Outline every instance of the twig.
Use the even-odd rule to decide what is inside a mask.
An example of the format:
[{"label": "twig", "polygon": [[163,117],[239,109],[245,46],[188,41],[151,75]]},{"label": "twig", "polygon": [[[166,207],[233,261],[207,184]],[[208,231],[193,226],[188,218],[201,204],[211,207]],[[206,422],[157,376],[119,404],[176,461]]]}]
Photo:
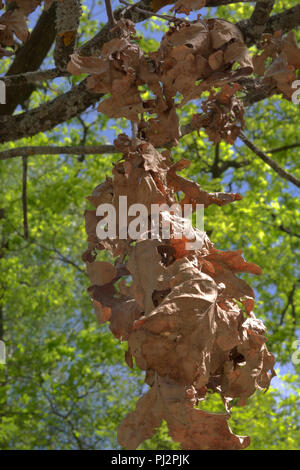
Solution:
[{"label": "twig", "polygon": [[[78,116],[77,118],[81,125],[83,129],[83,134],[81,139],[79,143],[80,143],[80,146],[85,146],[86,142],[86,141],[90,127],[90,125],[87,125],[84,121],[81,116]],[[82,154],[78,157],[78,161],[82,162],[85,158],[85,156],[86,155]]]},{"label": "twig", "polygon": [[288,150],[300,147],[300,142],[299,142],[292,144],[284,146],[283,146],[269,150],[268,153],[274,154],[279,152]]},{"label": "twig", "polygon": [[27,72],[14,75],[9,75],[1,78],[1,82],[2,80],[6,86],[23,86],[26,84],[44,81],[45,80],[51,80],[58,77],[65,76],[70,76],[69,72],[60,71],[58,68],[52,68],[54,69],[36,71],[32,72]]},{"label": "twig", "polygon": [[47,247],[32,239],[28,239],[29,243],[33,244],[39,247],[44,250],[49,252],[56,253],[58,257],[57,259],[63,262],[72,266],[78,270],[80,272],[86,276],[88,276],[87,272],[84,270],[78,265],[70,259],[66,257],[58,250],[55,247],[51,248]]},{"label": "twig", "polygon": [[250,25],[252,25],[257,31],[260,30],[260,35],[264,29],[268,21],[275,2],[275,0],[259,0],[256,4],[253,12],[251,17],[250,18]]},{"label": "twig", "polygon": [[239,133],[239,138],[258,156],[278,174],[278,175],[294,184],[296,186],[300,188],[300,180],[296,177],[287,172],[277,164],[274,160],[269,157],[253,143],[249,140],[243,132]]},{"label": "twig", "polygon": [[211,168],[212,176],[213,178],[217,178],[219,175],[219,169],[220,151],[220,146],[218,142],[215,146],[215,156],[213,164]]},{"label": "twig", "polygon": [[110,26],[114,26],[116,23],[113,13],[111,2],[110,0],[105,0],[106,11],[107,13],[108,21]]},{"label": "twig", "polygon": [[283,323],[284,318],[289,306],[291,305],[292,307],[292,316],[295,317],[294,295],[295,294],[296,286],[299,281],[298,279],[293,285],[288,297],[287,303],[283,310],[281,314],[281,317],[279,322],[279,326],[281,326]]},{"label": "twig", "polygon": [[82,12],[80,0],[64,0],[55,3],[57,4],[56,11],[56,39],[55,48],[53,54],[55,64],[60,70],[65,70],[69,60],[69,56],[73,53],[75,45],[77,33],[80,22]]},{"label": "twig", "polygon": [[17,157],[23,157],[31,155],[57,155],[61,154],[80,155],[98,154],[113,153],[118,153],[113,145],[99,145],[97,146],[47,146],[25,147],[14,148],[0,152],[0,160],[5,160]]},{"label": "twig", "polygon": [[181,22],[190,23],[192,22],[183,18],[177,18],[173,16],[166,15],[162,15],[157,13],[151,12],[153,11],[143,9],[138,7],[134,4],[131,4],[124,0],[119,0],[120,2],[128,7],[132,7],[133,8],[137,11],[151,17],[153,16],[161,18],[169,22]]},{"label": "twig", "polygon": [[[294,237],[300,238],[300,234],[298,233],[293,232],[292,230],[282,224],[278,225],[277,224],[273,226],[275,227],[275,228],[282,231],[291,236]],[[276,221],[276,215],[273,213],[271,213],[271,217]]]},{"label": "twig", "polygon": [[22,194],[23,214],[23,219],[24,239],[28,241],[28,228],[27,207],[27,177],[28,163],[27,161],[28,157],[26,156],[27,157],[23,157],[23,176],[22,180],[23,180],[22,190]]}]

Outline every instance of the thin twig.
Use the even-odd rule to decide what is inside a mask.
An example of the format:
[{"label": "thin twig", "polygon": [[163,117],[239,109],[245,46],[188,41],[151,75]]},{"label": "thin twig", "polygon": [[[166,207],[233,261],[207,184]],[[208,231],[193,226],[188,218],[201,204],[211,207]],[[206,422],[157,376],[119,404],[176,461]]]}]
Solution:
[{"label": "thin twig", "polygon": [[166,15],[162,15],[157,13],[151,12],[153,11],[143,9],[138,7],[134,4],[131,4],[124,0],[119,0],[120,2],[128,7],[132,7],[133,8],[137,11],[146,15],[150,17],[154,16],[160,18],[161,18],[169,22],[178,22],[183,23],[181,22],[190,23],[192,22],[183,18],[177,18],[173,16]]},{"label": "thin twig", "polygon": [[218,142],[215,146],[215,156],[213,164],[211,168],[212,176],[214,178],[220,177],[219,176],[219,169],[220,151],[220,146]]},{"label": "thin twig", "polygon": [[113,153],[119,153],[113,145],[99,145],[97,146],[49,146],[23,147],[15,148],[7,150],[0,152],[0,160],[5,160],[17,157],[22,157],[32,155],[57,155],[61,154],[80,155],[98,154]]},{"label": "thin twig", "polygon": [[28,232],[28,227],[27,206],[27,180],[28,160],[27,162],[28,157],[26,156],[27,157],[23,157],[23,174],[22,183],[23,181],[22,188],[22,195],[23,215],[23,221],[24,239],[27,240],[29,235]]},{"label": "thin twig", "polygon": [[295,313],[294,300],[294,296],[297,284],[299,281],[298,279],[293,285],[288,297],[287,303],[283,310],[281,314],[281,317],[279,322],[279,326],[281,326],[283,323],[284,318],[289,306],[291,305],[292,307],[292,314],[294,318]]},{"label": "thin twig", "polygon": [[267,152],[272,154],[288,150],[300,147],[300,142],[292,144],[284,146],[283,146],[269,150],[269,151]]},{"label": "thin twig", "polygon": [[26,84],[40,82],[47,80],[51,80],[58,77],[66,76],[70,76],[70,72],[62,71],[56,68],[45,70],[40,70],[32,72],[27,72],[14,75],[8,75],[4,77],[1,77],[1,81],[3,81],[6,86],[23,86]]},{"label": "thin twig", "polygon": [[249,140],[243,132],[242,131],[239,135],[240,139],[258,156],[278,174],[278,175],[294,184],[296,186],[300,188],[300,181],[296,176],[292,175],[279,166],[275,161],[266,155],[266,153],[261,150],[253,143]]},{"label": "thin twig", "polygon": [[51,248],[47,247],[32,239],[29,240],[29,243],[34,244],[44,250],[49,252],[56,253],[58,257],[58,260],[70,265],[77,269],[80,272],[86,276],[88,276],[87,272],[84,270],[77,264],[70,259],[65,256],[58,250],[55,247]]},{"label": "thin twig", "polygon": [[[271,225],[273,226],[277,229],[282,231],[291,236],[294,237],[300,238],[300,233],[296,233],[289,228],[283,225],[284,224],[277,225]],[[271,213],[271,217],[272,217],[275,222],[276,220],[276,215],[273,213]]]}]

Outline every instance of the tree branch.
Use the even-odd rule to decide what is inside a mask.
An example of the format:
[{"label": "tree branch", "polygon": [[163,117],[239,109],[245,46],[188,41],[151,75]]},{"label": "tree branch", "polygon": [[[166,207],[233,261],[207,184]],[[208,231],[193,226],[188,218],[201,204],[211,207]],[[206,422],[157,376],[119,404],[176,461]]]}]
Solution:
[{"label": "tree branch", "polygon": [[275,2],[275,0],[261,0],[256,3],[252,16],[249,21],[249,34],[252,34],[254,42],[263,33],[265,29]]},{"label": "tree branch", "polygon": [[[295,28],[300,26],[300,5],[296,5],[296,6],[286,10],[279,14],[271,16],[265,25],[263,32],[272,34],[276,31],[281,30],[285,33]],[[251,46],[259,39],[260,35],[253,34],[253,25],[251,25],[251,19],[247,20],[242,20],[236,24],[242,32],[244,37],[244,40],[247,46]]]},{"label": "tree branch", "polygon": [[14,86],[14,87],[19,86],[23,86],[27,84],[32,83],[41,82],[47,80],[51,80],[58,77],[65,76],[70,76],[69,72],[60,71],[59,69],[55,68],[52,69],[35,71],[31,72],[20,73],[15,75],[11,75],[3,77],[1,77],[1,81],[5,83],[7,87]]},{"label": "tree branch", "polygon": [[178,18],[174,16],[170,16],[165,14],[160,14],[152,12],[153,11],[143,9],[124,0],[119,0],[120,2],[128,7],[134,7],[136,11],[144,14],[149,17],[153,17],[152,16],[160,18],[165,20],[169,22],[176,22],[183,23],[181,22],[190,23],[192,22],[183,18]]},{"label": "tree branch", "polygon": [[15,148],[7,150],[0,152],[0,160],[5,160],[17,157],[24,157],[34,155],[58,155],[62,154],[77,155],[81,155],[113,153],[118,153],[118,152],[113,145],[99,145],[97,146],[49,146],[23,147]]},{"label": "tree branch", "polygon": [[63,255],[60,251],[55,248],[50,248],[43,245],[33,239],[28,239],[28,242],[37,246],[46,251],[51,252],[57,254],[58,258],[57,257],[58,260],[63,262],[72,266],[77,270],[86,276],[88,276],[87,272],[74,262],[68,258]]},{"label": "tree branch", "polygon": [[27,204],[27,180],[28,160],[27,162],[28,157],[26,156],[27,157],[23,157],[23,164],[22,169],[23,167],[22,186],[22,196],[23,216],[23,222],[24,240],[28,240],[29,233],[28,228]]},{"label": "tree branch", "polygon": [[[272,226],[281,231],[282,231],[287,234],[293,237],[300,238],[300,233],[296,233],[291,230],[287,227],[282,224],[279,225],[275,224],[276,225],[272,225]],[[271,216],[276,223],[276,218],[277,218],[275,214],[273,213],[271,213]]]},{"label": "tree branch", "polygon": [[291,182],[292,183],[296,186],[300,188],[300,179],[292,175],[279,166],[278,164],[265,153],[257,147],[256,148],[255,144],[250,141],[242,131],[239,135],[239,138],[260,158],[268,165],[280,176],[284,179]]},{"label": "tree branch", "polygon": [[299,280],[293,284],[293,285],[288,297],[287,303],[283,310],[281,314],[281,317],[279,322],[279,326],[281,326],[283,323],[284,318],[289,306],[291,305],[292,307],[292,311],[294,314],[294,296],[297,284],[298,282],[299,284]]},{"label": "tree branch", "polygon": [[270,33],[272,34],[276,31],[280,30],[285,33],[300,26],[300,4],[297,5],[278,14],[271,17],[268,22],[265,29],[265,33]]},{"label": "tree branch", "polygon": [[[55,37],[55,3],[49,10],[42,13],[28,40],[19,50],[14,61],[7,72],[7,76],[33,71],[37,70],[41,65],[44,59],[48,53],[51,47]],[[24,103],[29,98],[35,87],[31,84],[27,83],[21,88],[17,88],[13,86],[8,86],[6,96],[6,104],[0,106],[0,115],[8,115],[13,113],[17,106]]]},{"label": "tree branch", "polygon": [[288,150],[300,147],[300,142],[298,142],[296,143],[284,146],[269,150],[269,151],[267,152],[272,154]]},{"label": "tree branch", "polygon": [[[102,95],[92,93],[85,88],[86,79],[68,92],[56,98],[51,102],[43,104],[36,108],[27,112],[11,117],[0,118],[0,143],[17,140],[24,137],[29,137],[41,132],[45,132],[62,123],[80,114],[93,104],[97,102]],[[78,52],[83,55],[98,55],[103,44],[114,37],[118,32],[111,33],[107,24],[96,36],[85,44]],[[248,105],[272,95],[276,91],[267,86],[261,86],[257,90],[253,90],[244,100],[245,104]],[[279,23],[287,21],[288,27],[294,27],[290,21],[290,16],[300,24],[300,5],[285,12]],[[134,8],[128,8],[125,13],[125,17],[137,22],[144,20],[146,16],[142,13],[136,12]],[[135,5],[138,5],[150,8],[151,0],[143,0]],[[118,9],[114,14],[115,18],[119,18],[122,10]],[[268,21],[274,21],[276,15]],[[296,8],[298,12],[298,20],[297,17]]]},{"label": "tree branch", "polygon": [[108,22],[109,26],[112,27],[116,24],[116,21],[115,21],[112,9],[111,1],[109,0],[105,0],[106,12],[107,12]]},{"label": "tree branch", "polygon": [[86,80],[83,80],[79,85],[75,86],[68,92],[56,98],[52,101],[43,104],[38,107],[24,113],[13,116],[0,117],[0,143],[17,140],[24,137],[29,137],[35,135],[40,132],[45,132],[66,121],[80,114],[89,107],[97,102],[103,95],[90,92],[86,86]]},{"label": "tree branch", "polygon": [[207,0],[205,7],[214,7],[232,4],[239,3],[254,3],[258,1],[259,0]]},{"label": "tree branch", "polygon": [[[0,142],[12,141],[30,135],[34,135],[39,132],[48,130],[58,124],[78,115],[85,110],[83,105],[87,102],[94,104],[103,95],[97,95],[90,93],[83,83],[74,88],[69,92],[57,98],[49,103],[44,104],[37,108],[24,114],[0,119],[0,124],[3,123],[0,127]],[[101,145],[99,146],[50,146],[22,147],[5,150],[0,153],[0,160],[4,160],[16,157],[35,155],[49,155],[66,154],[75,155],[113,153],[117,153],[113,145]],[[250,93],[246,94],[243,100],[246,106],[272,95],[274,90],[266,89],[265,85],[261,85],[257,80],[255,83],[250,82],[251,88]],[[204,114],[194,119],[189,123],[181,128],[181,137],[189,134],[203,126],[208,116]]]},{"label": "tree branch", "polygon": [[70,57],[74,50],[75,42],[82,12],[81,7],[80,0],[62,0],[57,2],[56,15],[56,40],[54,54],[55,66],[61,70],[65,70]]}]

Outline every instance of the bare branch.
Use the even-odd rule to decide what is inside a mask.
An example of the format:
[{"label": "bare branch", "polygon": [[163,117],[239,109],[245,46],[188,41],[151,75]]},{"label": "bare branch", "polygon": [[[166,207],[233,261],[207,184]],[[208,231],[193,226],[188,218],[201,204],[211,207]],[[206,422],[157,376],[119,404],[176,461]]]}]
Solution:
[{"label": "bare branch", "polygon": [[[272,34],[276,31],[280,30],[285,33],[295,28],[300,26],[300,4],[295,6],[282,12],[282,13],[271,16],[267,22],[264,27],[263,32]],[[251,24],[251,19],[247,20],[243,20],[235,24],[239,27],[243,34],[245,42],[247,46],[253,45],[259,38],[260,36],[258,33],[253,35],[253,24]]]},{"label": "bare branch", "polygon": [[214,178],[220,177],[219,176],[219,170],[220,152],[220,146],[218,142],[215,146],[215,155],[213,164],[211,168],[212,176]]},{"label": "bare branch", "polygon": [[283,323],[284,318],[287,311],[291,304],[292,310],[293,317],[295,313],[294,300],[294,296],[297,284],[300,280],[299,280],[294,283],[290,292],[289,293],[286,306],[284,308],[281,314],[281,317],[279,322],[279,326],[281,326]]},{"label": "bare branch", "polygon": [[23,86],[27,84],[32,83],[41,82],[47,80],[51,80],[58,77],[65,76],[70,76],[69,72],[63,72],[56,68],[36,71],[32,72],[27,72],[14,75],[9,75],[1,78],[1,82],[2,81],[8,86]]},{"label": "bare branch", "polygon": [[23,147],[15,148],[7,150],[0,152],[0,160],[5,160],[17,157],[25,157],[31,155],[58,155],[62,154],[77,155],[83,155],[113,153],[118,153],[113,145],[100,145],[96,146],[49,146]]},{"label": "bare branch", "polygon": [[80,0],[62,0],[57,2],[56,15],[56,27],[57,33],[54,54],[55,65],[61,70],[65,70],[71,53],[72,55],[74,49],[77,32],[79,25],[82,11],[81,8]]},{"label": "bare branch", "polygon": [[251,33],[254,39],[262,34],[265,28],[268,21],[275,2],[275,0],[259,0],[256,4],[252,15],[249,21],[249,28],[251,28]]},{"label": "bare branch", "polygon": [[113,27],[116,23],[112,9],[111,1],[109,0],[105,0],[106,11],[107,13],[108,20],[109,26]]},{"label": "bare branch", "polygon": [[280,13],[272,16],[269,20],[266,26],[265,33],[273,33],[276,31],[280,30],[285,33],[300,26],[300,4],[297,5]]},{"label": "bare branch", "polygon": [[86,86],[86,80],[83,80],[79,85],[75,86],[68,92],[59,96],[52,101],[43,104],[38,107],[24,113],[18,114],[15,116],[10,116],[0,117],[0,142],[14,141],[24,137],[29,137],[41,132],[45,132],[66,121],[80,114],[89,107],[97,102],[103,95],[90,92]]},{"label": "bare branch", "polygon": [[[25,113],[10,117],[0,118],[0,142],[4,142],[17,140],[23,137],[31,136],[41,132],[49,130],[61,123],[79,115],[88,107],[98,101],[104,95],[91,93],[86,87],[85,80],[70,91],[54,99],[52,102],[43,104],[39,107]],[[58,154],[62,153],[73,154],[78,154],[76,150],[80,151],[80,155],[94,153],[110,153],[114,152],[113,146],[99,146],[89,147],[85,150],[81,147],[74,147],[70,146],[62,147],[24,147],[7,150],[0,153],[0,160],[21,156],[40,154]],[[272,89],[268,89],[256,80],[250,92],[246,94],[243,100],[246,106],[272,95],[276,91]],[[205,122],[208,117],[204,114],[181,128],[181,135],[183,136],[199,129]]]},{"label": "bare branch", "polygon": [[269,150],[269,151],[267,152],[272,154],[288,150],[300,147],[300,142],[298,142],[296,143],[284,146]]},{"label": "bare branch", "polygon": [[205,7],[214,7],[232,4],[239,3],[254,3],[258,1],[259,0],[207,0]]},{"label": "bare branch", "polygon": [[[85,88],[85,80],[79,85],[75,86],[72,90],[48,103],[42,105],[37,108],[10,118],[0,119],[0,142],[14,141],[20,138],[32,136],[40,132],[45,132],[51,129],[57,125],[79,115],[98,100],[102,95],[92,93]],[[118,32],[111,33],[107,24],[96,36],[89,41],[80,49],[79,53],[83,55],[98,55],[103,44],[114,37]],[[286,22],[288,29],[294,27],[295,23],[300,25],[300,5],[287,11],[280,17],[279,22],[282,28]],[[253,91],[248,97],[247,106],[272,94],[275,92],[267,87],[261,87],[255,92]],[[126,12],[125,17],[137,22],[144,20],[146,18],[144,14],[139,12],[134,11],[134,8],[129,8]],[[143,0],[136,5],[146,8],[150,8],[151,0]],[[267,28],[270,21],[274,23],[279,15],[275,15],[268,21]],[[114,16],[119,19],[122,10],[120,9],[115,12]]]},{"label": "bare branch", "polygon": [[291,236],[292,237],[300,238],[300,233],[296,233],[292,232],[289,228],[285,227],[282,223],[281,225],[275,227],[282,231]]},{"label": "bare branch", "polygon": [[258,156],[268,165],[280,176],[284,179],[291,182],[292,183],[296,186],[300,188],[300,179],[294,176],[287,172],[282,168],[272,159],[265,153],[257,147],[256,148],[255,144],[250,141],[242,131],[239,136],[240,139]]},{"label": "bare branch", "polygon": [[136,11],[144,14],[149,17],[158,17],[165,20],[169,22],[176,22],[183,23],[181,22],[190,23],[192,22],[183,18],[178,18],[174,16],[164,15],[159,14],[151,11],[140,8],[134,4],[130,4],[130,3],[124,0],[119,0],[120,2],[121,3],[125,5],[130,7],[134,7]]},{"label": "bare branch", "polygon": [[[106,24],[96,35],[79,48],[78,53],[84,56],[94,56],[100,55],[101,49],[103,44],[113,39],[119,35],[119,31],[116,29],[112,29],[110,25]],[[141,1],[125,9],[125,11],[123,7],[119,8],[113,12],[114,17],[117,21],[122,17],[129,19],[135,23],[143,21],[149,17],[147,14],[137,11],[136,6],[140,7],[143,9],[147,9],[152,11],[151,4],[152,0],[141,0]]]},{"label": "bare branch", "polygon": [[29,239],[28,242],[37,246],[46,251],[51,252],[57,254],[58,258],[57,259],[63,262],[72,266],[77,270],[86,276],[88,276],[87,272],[84,270],[78,265],[70,259],[65,256],[58,250],[55,247],[51,248],[45,246],[41,244],[33,239]]},{"label": "bare branch", "polygon": [[[19,50],[7,73],[7,76],[34,71],[39,69],[44,59],[48,53],[53,43],[55,36],[55,23],[54,25],[56,3],[56,1],[48,11],[43,11],[32,32],[29,39],[25,43]],[[6,104],[0,106],[0,115],[8,115],[13,113],[17,106],[24,103],[30,96],[34,89],[33,85],[29,83],[20,88],[17,88],[8,86],[6,96]]]},{"label": "bare branch", "polygon": [[28,226],[27,205],[27,180],[28,160],[27,162],[28,157],[23,157],[23,164],[22,169],[23,167],[22,188],[22,195],[23,215],[23,221],[24,239],[27,240],[29,235],[28,230]]}]

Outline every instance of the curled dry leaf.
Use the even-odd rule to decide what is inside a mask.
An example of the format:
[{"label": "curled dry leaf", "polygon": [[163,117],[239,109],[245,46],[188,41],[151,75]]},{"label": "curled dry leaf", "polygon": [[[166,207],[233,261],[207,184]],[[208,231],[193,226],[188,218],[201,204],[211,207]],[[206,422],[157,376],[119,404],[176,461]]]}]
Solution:
[{"label": "curled dry leaf", "polygon": [[[278,89],[286,99],[291,100],[292,96],[295,91],[292,85],[299,75],[300,71],[300,49],[298,46],[294,32],[290,32],[285,36],[283,38],[282,31],[278,31],[273,34],[265,34],[261,43],[262,53],[253,57],[254,70],[257,74],[264,77],[264,81]],[[271,62],[266,71],[266,63],[269,58],[271,58]]]},{"label": "curled dry leaf", "polygon": [[[106,43],[101,50],[101,57],[82,57],[77,54],[72,54],[68,69],[71,74],[90,73],[87,85],[90,90],[99,93],[110,93],[110,98],[106,99],[99,105],[98,110],[112,118],[124,117],[139,124],[139,135],[157,146],[162,146],[169,142],[176,146],[181,135],[176,109],[191,100],[200,97],[206,91],[229,83],[233,84],[238,78],[251,74],[253,70],[252,62],[240,31],[234,24],[219,19],[199,20],[189,23],[175,23],[163,37],[159,49],[146,55],[139,46],[132,22],[123,19],[116,24],[121,36]],[[207,117],[205,128],[210,138],[215,142],[219,142],[222,138],[231,143],[235,140],[241,128],[237,125],[242,121],[243,114],[242,103],[234,96],[238,88],[234,88],[227,105],[229,110],[218,109],[216,119],[213,100],[217,102],[216,94],[211,94],[210,112]],[[195,6],[200,7],[205,3],[201,0],[187,0],[174,5],[180,9]],[[141,97],[146,90],[148,94],[148,99]]]},{"label": "curled dry leaf", "polygon": [[[125,418],[118,430],[118,442],[127,449],[136,449],[139,444],[153,435],[163,419],[167,422],[173,440],[180,442],[183,449],[241,449],[248,446],[250,438],[233,434],[228,425],[233,399],[237,399],[240,405],[245,405],[248,397],[258,390],[267,389],[274,373],[274,356],[267,350],[264,324],[253,314],[254,293],[250,286],[236,274],[243,272],[262,274],[258,266],[243,259],[241,250],[227,252],[216,249],[204,232],[190,226],[189,231],[178,236],[178,228],[183,219],[179,213],[180,203],[166,211],[166,205],[176,204],[174,193],[181,190],[185,202],[222,205],[241,199],[240,195],[221,193],[207,193],[196,183],[181,177],[176,173],[188,165],[187,159],[173,164],[169,152],[160,153],[148,142],[138,139],[133,141],[121,134],[115,142],[116,148],[124,155],[114,168],[113,177],[97,187],[89,200],[96,206],[103,201],[110,201],[118,212],[120,207],[119,196],[127,196],[129,204],[142,203],[150,210],[152,204],[163,204],[154,239],[153,227],[148,218],[144,230],[123,240],[118,237],[120,228],[124,230],[124,225],[118,223],[116,239],[98,238],[96,232],[97,217],[94,211],[86,211],[86,226],[89,244],[93,246],[89,253],[95,253],[99,244],[115,256],[116,250],[121,257],[115,264],[92,262],[90,266],[92,285],[89,289],[99,323],[109,321],[112,333],[122,341],[129,341],[125,360],[129,367],[133,367],[133,357],[137,366],[146,372],[145,380],[151,389],[137,402],[136,409]],[[209,413],[195,407],[206,397],[208,389],[222,397],[226,413],[221,414]],[[234,96],[234,90],[224,88],[218,98],[223,103]],[[201,242],[188,250],[186,242],[192,238]],[[164,230],[169,223],[169,236],[165,237]],[[127,256],[126,266],[121,262]],[[129,225],[133,218],[128,216]]]},{"label": "curled dry leaf", "polygon": [[198,398],[194,387],[184,387],[169,379],[164,379],[157,377],[154,386],[137,402],[136,409],[126,417],[119,427],[118,432],[118,442],[127,449],[136,449],[139,444],[153,435],[163,419],[167,422],[170,434],[175,441],[181,443],[184,449],[193,450],[235,450],[242,449],[248,446],[250,441],[248,437],[234,435],[228,425],[228,414],[209,413],[193,407]]},{"label": "curled dry leaf", "polygon": [[116,277],[117,273],[115,266],[107,262],[96,261],[91,263],[87,263],[87,269],[88,275],[90,279],[91,284],[94,285],[102,286],[110,282]]},{"label": "curled dry leaf", "polygon": [[235,84],[233,85],[225,84],[218,93],[214,91],[211,92],[209,98],[202,105],[204,111],[206,112],[207,118],[202,124],[210,140],[217,144],[223,139],[232,145],[245,125],[244,120],[244,107],[242,101],[237,98],[235,94],[239,87],[239,85]]},{"label": "curled dry leaf", "polygon": [[[42,3],[41,0],[15,0],[18,7],[25,15],[27,15],[31,13]],[[12,1],[14,0],[9,0]]]},{"label": "curled dry leaf", "polygon": [[0,44],[7,46],[13,46],[15,43],[14,35],[20,40],[24,43],[28,38],[30,34],[27,27],[27,20],[26,16],[22,10],[18,9],[13,9],[5,12],[0,18],[0,24],[6,27],[4,29],[0,28]]}]

